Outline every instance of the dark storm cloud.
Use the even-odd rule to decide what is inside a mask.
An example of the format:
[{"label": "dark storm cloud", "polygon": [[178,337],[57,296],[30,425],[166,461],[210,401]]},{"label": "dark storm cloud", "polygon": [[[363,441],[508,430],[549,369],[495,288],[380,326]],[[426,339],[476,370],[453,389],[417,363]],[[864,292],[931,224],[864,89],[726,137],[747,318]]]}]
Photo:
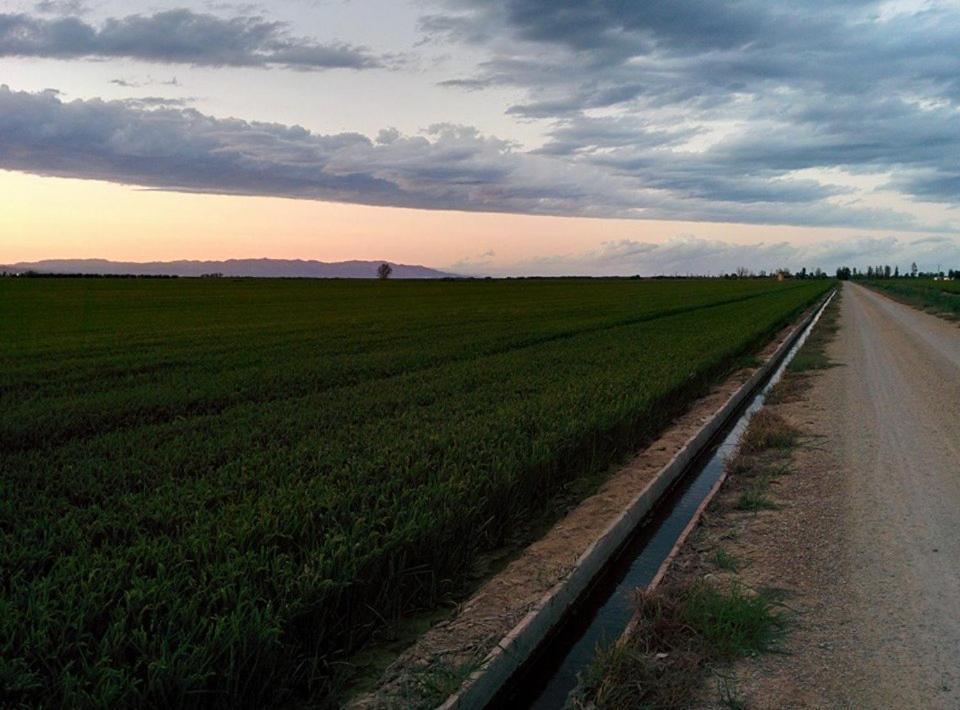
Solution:
[{"label": "dark storm cloud", "polygon": [[[66,103],[58,92],[16,92],[0,86],[0,168],[56,176],[98,179],[164,189],[289,197],[420,208],[625,218],[678,218],[769,224],[785,223],[925,228],[909,216],[890,211],[823,203],[823,198],[841,191],[805,180],[762,181],[720,174],[693,185],[689,166],[681,165],[649,186],[637,179],[638,163],[620,167],[596,156],[584,159],[525,152],[512,143],[484,135],[469,127],[438,123],[419,136],[404,135],[394,129],[383,129],[374,140],[356,133],[318,135],[301,127],[211,117],[167,99],[150,98],[122,101],[78,100]],[[619,141],[613,128],[608,131],[610,141]]]},{"label": "dark storm cloud", "polygon": [[382,65],[382,61],[363,48],[345,44],[321,44],[291,35],[284,23],[267,21],[259,17],[238,17],[226,19],[185,9],[177,9],[149,15],[134,15],[106,20],[101,26],[95,26],[75,17],[42,18],[23,14],[0,14],[0,56],[23,56],[65,59],[82,57],[127,58],[151,62],[220,66],[280,66],[309,70],[341,68],[363,69]]},{"label": "dark storm cloud", "polygon": [[[960,200],[960,10],[954,5],[932,2],[913,10],[884,16],[881,2],[819,0],[802,3],[756,0],[627,3],[617,0],[596,0],[559,7],[548,0],[448,0],[438,3],[446,10],[423,19],[422,32],[436,40],[469,42],[489,50],[474,75],[451,78],[468,87],[509,86],[525,90],[526,98],[507,109],[509,114],[549,121],[549,139],[540,151],[612,170],[647,188],[665,190],[677,198],[707,199],[707,212],[724,212],[729,204],[758,202],[810,202],[810,224],[823,199],[843,193],[839,188],[788,179],[791,171],[838,168],[851,173],[890,173],[890,186],[911,197],[956,205]],[[686,146],[681,139],[716,128],[719,136]]]},{"label": "dark storm cloud", "polygon": [[161,99],[63,101],[57,92],[16,92],[0,86],[0,168],[46,175],[97,179],[175,190],[277,196],[421,208],[497,211],[543,214],[632,214],[637,202],[615,179],[597,170],[573,169],[546,158],[517,152],[509,142],[483,136],[471,128],[442,124],[431,127],[425,136],[405,136],[392,129],[381,131],[376,141],[355,133],[317,135],[297,126],[214,118]]}]

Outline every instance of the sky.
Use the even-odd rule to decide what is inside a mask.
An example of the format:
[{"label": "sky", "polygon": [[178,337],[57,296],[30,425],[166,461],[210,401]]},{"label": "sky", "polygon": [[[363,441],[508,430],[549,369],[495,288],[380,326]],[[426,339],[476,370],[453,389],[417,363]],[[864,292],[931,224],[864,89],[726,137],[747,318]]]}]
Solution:
[{"label": "sky", "polygon": [[428,265],[467,274],[679,274],[884,263],[960,269],[960,2],[829,0],[656,1],[592,0],[572,4],[546,0],[272,0],[268,2],[64,0],[0,0],[0,263],[53,258],[97,257],[128,261],[231,258],[380,259]]}]

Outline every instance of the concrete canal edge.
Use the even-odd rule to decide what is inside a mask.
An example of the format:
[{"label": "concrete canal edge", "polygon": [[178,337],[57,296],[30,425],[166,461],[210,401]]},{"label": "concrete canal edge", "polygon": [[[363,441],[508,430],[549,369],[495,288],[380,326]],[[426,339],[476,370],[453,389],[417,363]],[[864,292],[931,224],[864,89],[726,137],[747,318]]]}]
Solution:
[{"label": "concrete canal edge", "polygon": [[[684,445],[590,546],[582,554],[566,577],[551,588],[534,607],[489,653],[478,670],[472,673],[455,693],[439,706],[440,710],[478,710],[486,706],[503,686],[533,653],[604,568],[634,530],[685,471],[693,460],[710,444],[716,433],[724,427],[740,406],[778,366],[833,292],[832,291],[810,309],[773,353]],[[668,558],[672,559],[687,534],[683,534]],[[707,497],[712,498],[715,488]]]}]

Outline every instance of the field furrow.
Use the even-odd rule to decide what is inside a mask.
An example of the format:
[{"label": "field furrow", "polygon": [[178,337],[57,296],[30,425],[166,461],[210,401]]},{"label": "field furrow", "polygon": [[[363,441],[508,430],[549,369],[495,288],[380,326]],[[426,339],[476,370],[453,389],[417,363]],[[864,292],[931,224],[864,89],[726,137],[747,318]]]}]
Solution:
[{"label": "field furrow", "polygon": [[84,297],[81,282],[6,283],[4,345],[0,528],[4,538],[0,608],[0,679],[13,699],[28,704],[140,706],[199,704],[263,706],[298,701],[331,701],[342,660],[392,619],[460,594],[478,554],[501,545],[560,491],[608,466],[652,437],[714,381],[826,290],[828,281],[592,281],[399,283],[237,282],[96,282],[97,309],[88,309],[85,326],[54,307]]}]

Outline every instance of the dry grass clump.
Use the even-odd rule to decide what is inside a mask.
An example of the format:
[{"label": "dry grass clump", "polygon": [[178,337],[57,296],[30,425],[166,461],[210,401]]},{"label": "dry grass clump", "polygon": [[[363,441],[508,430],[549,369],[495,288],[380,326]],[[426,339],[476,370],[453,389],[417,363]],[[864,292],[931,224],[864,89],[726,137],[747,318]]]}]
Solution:
[{"label": "dry grass clump", "polygon": [[703,669],[708,664],[761,653],[772,648],[781,637],[787,622],[778,596],[770,591],[753,591],[735,583],[722,587],[698,581],[654,592],[638,592],[638,621],[633,633],[627,641],[600,651],[582,681],[579,692],[572,701],[575,708],[683,708],[689,706],[700,684]]},{"label": "dry grass clump", "polygon": [[739,455],[753,455],[773,449],[784,451],[793,448],[797,443],[799,436],[799,431],[784,420],[782,416],[766,408],[757,412],[753,417],[740,445]]}]

